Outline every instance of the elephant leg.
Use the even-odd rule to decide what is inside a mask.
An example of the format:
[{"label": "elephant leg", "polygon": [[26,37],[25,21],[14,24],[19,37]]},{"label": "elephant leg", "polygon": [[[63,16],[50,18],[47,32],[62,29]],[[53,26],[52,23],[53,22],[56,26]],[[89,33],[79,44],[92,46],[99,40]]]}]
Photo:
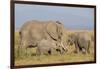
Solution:
[{"label": "elephant leg", "polygon": [[40,51],[37,47],[36,51],[36,55],[39,56],[40,56]]},{"label": "elephant leg", "polygon": [[60,48],[60,53],[61,55],[64,54],[64,49],[62,48]]},{"label": "elephant leg", "polygon": [[64,55],[64,51],[61,47],[57,49],[56,48],[56,52],[62,55],[63,53]]},{"label": "elephant leg", "polygon": [[29,48],[25,47],[25,54],[27,58],[30,54],[28,53],[28,49]]},{"label": "elephant leg", "polygon": [[19,52],[19,57],[21,57],[21,58],[25,55],[24,52],[25,49],[22,43],[21,44],[18,49],[19,49],[18,54]]},{"label": "elephant leg", "polygon": [[51,50],[51,55],[56,55],[57,53],[56,49],[51,49],[50,52]]},{"label": "elephant leg", "polygon": [[53,55],[54,54],[54,50],[52,49],[50,49],[49,52],[50,55]]},{"label": "elephant leg", "polygon": [[24,55],[25,57],[25,47],[22,46],[18,49],[20,49],[19,54],[19,55],[22,59]]},{"label": "elephant leg", "polygon": [[37,52],[38,55],[41,56],[39,55],[44,55],[45,51],[42,49],[38,49]]},{"label": "elephant leg", "polygon": [[89,46],[87,43],[86,47],[85,45],[82,51],[82,52],[86,54],[87,52],[89,54],[90,53]]},{"label": "elephant leg", "polygon": [[79,48],[78,44],[75,44],[75,48],[74,53],[79,53]]},{"label": "elephant leg", "polygon": [[86,53],[88,53],[89,55],[90,51],[88,46],[86,49]]},{"label": "elephant leg", "polygon": [[17,54],[19,58],[21,55],[21,46],[19,44],[17,52],[19,54]]},{"label": "elephant leg", "polygon": [[85,54],[86,54],[86,48],[82,48],[82,53]]},{"label": "elephant leg", "polygon": [[87,53],[90,53],[90,40],[88,43],[88,47],[87,45],[88,49],[87,47]]},{"label": "elephant leg", "polygon": [[20,45],[18,47],[18,52],[17,50],[18,54],[18,57],[22,57],[23,52],[21,51],[23,51],[23,47],[22,40],[20,40]]},{"label": "elephant leg", "polygon": [[45,53],[43,50],[41,53],[40,51],[40,55],[44,55]]},{"label": "elephant leg", "polygon": [[19,58],[23,58],[25,55],[26,57],[25,52],[26,51],[25,47],[21,46],[19,48],[18,54]]},{"label": "elephant leg", "polygon": [[21,50],[22,54],[22,55],[27,56],[28,54],[28,45],[27,41],[24,40],[22,44],[22,52]]},{"label": "elephant leg", "polygon": [[90,51],[91,50],[87,49],[87,53],[90,53]]},{"label": "elephant leg", "polygon": [[81,53],[86,54],[86,48],[83,46],[79,46],[79,52],[83,52]]},{"label": "elephant leg", "polygon": [[44,55],[46,52],[47,51],[43,49],[39,49],[39,53],[40,55]]},{"label": "elephant leg", "polygon": [[41,61],[41,53],[39,48],[37,46],[36,52],[37,60]]}]

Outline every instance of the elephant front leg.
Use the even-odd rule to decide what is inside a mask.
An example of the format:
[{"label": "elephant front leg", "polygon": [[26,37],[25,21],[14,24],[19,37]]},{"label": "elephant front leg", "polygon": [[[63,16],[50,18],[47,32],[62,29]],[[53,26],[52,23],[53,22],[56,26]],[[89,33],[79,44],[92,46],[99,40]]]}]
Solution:
[{"label": "elephant front leg", "polygon": [[21,50],[22,56],[23,56],[27,57],[28,55],[28,44],[26,43],[24,43],[22,47],[22,52]]},{"label": "elephant front leg", "polygon": [[24,53],[23,47],[23,43],[21,39],[20,41],[20,45],[18,47],[18,52],[17,50],[18,54],[18,57],[21,58],[23,57],[23,51]]},{"label": "elephant front leg", "polygon": [[37,48],[36,53],[37,56],[40,56],[45,54],[45,50],[43,49]]},{"label": "elephant front leg", "polygon": [[18,51],[17,49],[18,57],[22,56],[21,55],[21,46],[18,46]]},{"label": "elephant front leg", "polygon": [[65,50],[61,47],[59,50],[59,51],[61,55],[64,54]]},{"label": "elephant front leg", "polygon": [[57,53],[56,49],[50,49],[50,55],[56,55]]}]

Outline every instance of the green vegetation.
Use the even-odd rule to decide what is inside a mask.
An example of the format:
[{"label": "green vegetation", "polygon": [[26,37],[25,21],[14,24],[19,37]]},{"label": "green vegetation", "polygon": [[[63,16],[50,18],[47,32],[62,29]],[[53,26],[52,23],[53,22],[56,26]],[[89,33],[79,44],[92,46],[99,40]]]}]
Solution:
[{"label": "green vegetation", "polygon": [[[15,53],[14,51],[15,55],[15,64],[16,66],[21,65],[26,65],[41,64],[45,64],[49,63],[47,64],[54,63],[63,63],[76,62],[91,61],[95,60],[94,59],[94,46],[92,41],[90,51],[92,53],[88,54],[82,54],[81,52],[77,54],[73,53],[74,49],[75,49],[74,46],[68,46],[68,52],[62,55],[61,54],[53,55],[48,55],[36,56],[36,48],[28,48],[28,51],[29,55],[28,56],[24,56],[22,53],[21,55],[23,55],[22,57],[18,57],[18,52],[19,48],[18,47],[20,44],[19,33],[17,32],[15,32],[15,47],[14,45],[15,49]],[[69,34],[76,32],[77,31],[67,31],[66,33],[67,35],[64,35],[64,38],[67,38],[68,33]],[[90,34],[88,35],[92,35],[93,33],[93,31],[88,31],[86,32]],[[66,41],[66,39],[63,40]],[[80,32],[79,30],[78,32]]]}]

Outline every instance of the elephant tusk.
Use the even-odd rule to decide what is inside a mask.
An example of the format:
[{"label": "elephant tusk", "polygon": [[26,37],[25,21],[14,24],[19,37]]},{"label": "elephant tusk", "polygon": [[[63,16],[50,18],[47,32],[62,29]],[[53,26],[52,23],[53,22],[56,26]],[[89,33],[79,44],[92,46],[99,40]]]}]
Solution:
[{"label": "elephant tusk", "polygon": [[65,51],[66,49],[61,41],[61,45],[64,49]]}]

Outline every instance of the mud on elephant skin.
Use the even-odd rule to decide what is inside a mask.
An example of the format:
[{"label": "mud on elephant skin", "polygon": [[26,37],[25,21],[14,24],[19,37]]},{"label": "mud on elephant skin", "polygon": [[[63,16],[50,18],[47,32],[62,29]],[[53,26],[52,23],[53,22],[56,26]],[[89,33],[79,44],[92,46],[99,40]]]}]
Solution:
[{"label": "mud on elephant skin", "polygon": [[81,52],[85,54],[86,53],[90,53],[90,46],[91,38],[87,33],[83,32],[76,32],[68,36],[68,38],[67,42],[69,45],[73,45],[74,43],[75,47],[75,51],[73,52],[77,53],[81,51]]},{"label": "mud on elephant skin", "polygon": [[23,48],[23,51],[24,49],[27,54],[27,47],[30,46],[37,47],[37,46],[40,40],[41,41],[43,39],[47,39],[57,41],[55,42],[60,42],[60,44],[62,39],[63,33],[63,29],[64,27],[62,23],[58,21],[44,21],[33,20],[29,21],[23,24],[19,32],[20,38],[21,42],[20,40],[21,44],[20,42],[20,47]]}]

